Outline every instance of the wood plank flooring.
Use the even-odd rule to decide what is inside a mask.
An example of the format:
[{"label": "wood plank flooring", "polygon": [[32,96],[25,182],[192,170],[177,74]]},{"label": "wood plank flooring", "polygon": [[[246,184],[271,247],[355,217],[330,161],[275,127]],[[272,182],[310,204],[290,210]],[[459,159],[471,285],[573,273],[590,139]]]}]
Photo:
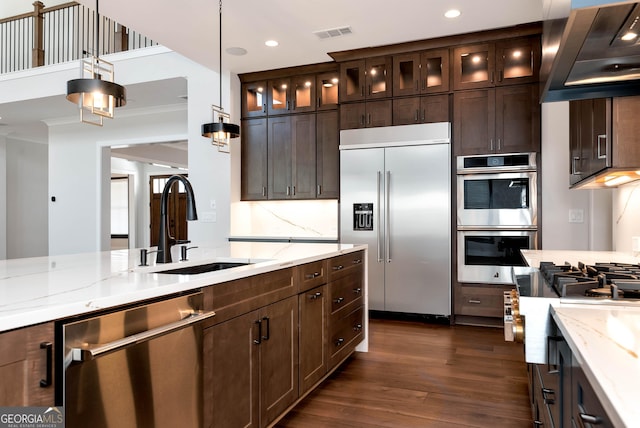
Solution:
[{"label": "wood plank flooring", "polygon": [[503,331],[499,329],[467,326],[447,326],[402,321],[370,320],[370,345],[368,353],[356,353],[323,384],[297,406],[276,426],[309,428],[324,427],[356,427],[360,428],[399,427],[512,427],[516,428],[532,426],[527,383],[527,374],[522,344],[504,342]]}]

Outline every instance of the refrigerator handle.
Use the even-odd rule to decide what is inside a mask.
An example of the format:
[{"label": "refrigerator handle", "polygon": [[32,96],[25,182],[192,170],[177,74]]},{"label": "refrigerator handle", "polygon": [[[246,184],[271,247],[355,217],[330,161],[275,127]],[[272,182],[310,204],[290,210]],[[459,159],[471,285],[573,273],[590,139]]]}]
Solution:
[{"label": "refrigerator handle", "polygon": [[380,228],[381,224],[380,219],[381,209],[380,211],[381,203],[381,178],[382,174],[381,171],[377,171],[377,202],[376,227],[375,225],[376,230],[377,252],[377,262],[382,262],[383,261],[381,252],[382,253],[380,236],[381,230]]},{"label": "refrigerator handle", "polygon": [[385,184],[385,247],[385,251],[387,263],[391,263],[390,244],[390,206],[389,208],[390,203],[389,199],[390,193],[390,177],[391,175],[390,171],[386,171]]}]

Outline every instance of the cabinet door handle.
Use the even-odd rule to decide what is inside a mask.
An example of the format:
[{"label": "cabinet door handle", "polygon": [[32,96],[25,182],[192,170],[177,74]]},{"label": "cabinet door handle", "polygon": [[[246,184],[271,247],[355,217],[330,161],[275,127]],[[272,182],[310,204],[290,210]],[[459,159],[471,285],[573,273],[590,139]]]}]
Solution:
[{"label": "cabinet door handle", "polygon": [[602,418],[596,415],[592,415],[583,413],[579,413],[579,416],[582,421],[589,424],[593,425],[597,425],[602,424],[603,421]]},{"label": "cabinet door handle", "polygon": [[578,161],[580,160],[580,157],[574,157],[572,158],[571,169],[571,174],[574,175],[580,175],[583,174],[579,171],[578,171],[576,166]]},{"label": "cabinet door handle", "polygon": [[317,186],[317,195],[321,195],[322,191],[321,186],[319,183]]},{"label": "cabinet door handle", "polygon": [[[602,134],[597,136],[597,155],[598,159],[606,159],[607,157],[607,148],[606,144],[607,140],[607,136],[606,134]],[[602,145],[601,143],[604,139],[604,151],[601,150]]]},{"label": "cabinet door handle", "polygon": [[263,186],[262,189],[262,196],[265,197],[267,196],[266,190],[266,186]]},{"label": "cabinet door handle", "polygon": [[41,342],[40,345],[40,349],[44,349],[46,353],[46,369],[45,378],[41,379],[39,383],[40,387],[48,387],[52,385],[52,374],[53,366],[52,368],[53,359],[52,352],[53,344],[50,342]]},{"label": "cabinet door handle", "polygon": [[426,118],[426,109],[423,109],[422,112],[422,118],[421,118],[423,123],[425,122]]},{"label": "cabinet door handle", "polygon": [[286,196],[290,196],[290,186],[286,186]]},{"label": "cabinet door handle", "polygon": [[481,300],[477,299],[470,299],[469,298],[468,303],[475,304],[481,304]]},{"label": "cabinet door handle", "polygon": [[490,139],[490,148],[489,146],[490,151],[493,151],[494,150],[494,146],[493,139]]},{"label": "cabinet door handle", "polygon": [[360,126],[365,126],[365,116],[366,115],[362,114],[360,120],[361,118],[360,122]]},{"label": "cabinet door handle", "polygon": [[362,263],[362,259],[355,259],[353,262],[353,264],[360,264]]},{"label": "cabinet door handle", "polygon": [[356,288],[354,289],[353,290],[354,294],[359,294],[363,291],[362,290],[361,288]]},{"label": "cabinet door handle", "polygon": [[262,111],[264,114],[266,111],[266,104],[267,103],[263,104]]},{"label": "cabinet door handle", "polygon": [[321,274],[318,272],[313,272],[315,273],[307,274],[306,273],[305,278],[308,279],[313,279],[319,277]]},{"label": "cabinet door handle", "polygon": [[361,331],[362,329],[362,324],[356,324],[353,328],[354,331]]},{"label": "cabinet door handle", "polygon": [[501,140],[499,137],[497,140],[497,150],[500,151],[501,149]]},{"label": "cabinet door handle", "polygon": [[296,193],[295,189],[296,190],[295,186],[292,186],[292,194],[294,197]]},{"label": "cabinet door handle", "polygon": [[502,82],[503,78],[503,71],[501,70],[499,70],[498,75],[498,82]]},{"label": "cabinet door handle", "polygon": [[335,346],[338,347],[342,345],[344,341],[344,338],[338,338],[335,343]]},{"label": "cabinet door handle", "polygon": [[338,297],[340,298],[334,299],[334,303],[339,304],[343,302],[344,300],[344,298],[342,297]]},{"label": "cabinet door handle", "polygon": [[258,325],[258,339],[254,339],[253,342],[256,346],[257,345],[261,344],[262,338],[262,320],[256,320],[255,323],[256,324]]},{"label": "cabinet door handle", "polygon": [[419,90],[420,86],[419,87],[420,83],[419,79],[416,80],[415,89],[416,91]]},{"label": "cabinet door handle", "polygon": [[[544,403],[550,405],[555,403],[555,391],[551,389],[547,388],[542,388],[542,392],[543,398]],[[553,397],[549,398],[548,399],[547,395],[553,395]]]},{"label": "cabinet door handle", "polygon": [[316,300],[322,296],[322,293],[320,292],[316,292],[316,293],[309,295],[308,296],[310,300]]},{"label": "cabinet door handle", "polygon": [[266,316],[262,318],[263,319],[261,320],[266,322],[266,335],[262,336],[262,340],[269,340],[270,336],[270,321],[269,317],[266,317]]},{"label": "cabinet door handle", "polygon": [[368,113],[367,116],[367,125],[371,125],[371,113]]},{"label": "cabinet door handle", "polygon": [[495,78],[494,74],[495,74],[493,70],[490,75],[490,83],[494,83],[494,76]]},{"label": "cabinet door handle", "polygon": [[338,271],[336,270],[341,270],[345,267],[342,265],[338,265],[336,266],[335,267],[334,265],[333,270]]}]

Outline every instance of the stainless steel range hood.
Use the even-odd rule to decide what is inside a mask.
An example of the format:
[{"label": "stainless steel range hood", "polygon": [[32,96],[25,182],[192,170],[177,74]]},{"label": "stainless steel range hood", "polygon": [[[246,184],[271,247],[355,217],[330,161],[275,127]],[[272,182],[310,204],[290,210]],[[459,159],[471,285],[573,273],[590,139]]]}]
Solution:
[{"label": "stainless steel range hood", "polygon": [[544,20],[543,27],[543,55],[541,69],[542,93],[541,98],[543,102],[634,95],[640,95],[640,4],[635,2],[607,0],[544,0],[543,7]]}]

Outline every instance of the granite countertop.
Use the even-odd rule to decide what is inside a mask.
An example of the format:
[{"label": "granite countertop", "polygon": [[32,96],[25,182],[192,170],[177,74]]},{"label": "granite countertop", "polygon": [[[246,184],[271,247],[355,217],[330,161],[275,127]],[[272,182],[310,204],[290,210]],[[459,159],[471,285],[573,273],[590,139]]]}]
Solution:
[{"label": "granite countertop", "polygon": [[617,427],[625,426],[629,427],[636,426],[640,420],[640,389],[638,385],[640,374],[640,306],[618,306],[614,307],[573,305],[552,306],[551,312],[554,319],[569,345],[577,361],[581,367],[613,424]]},{"label": "granite countertop", "polygon": [[[148,299],[161,297],[202,287],[310,262],[345,253],[366,249],[365,245],[318,243],[289,243],[232,242],[220,247],[202,247],[189,249],[189,261],[155,265],[155,254],[149,254],[149,267],[139,267],[139,250],[122,250],[96,253],[16,259],[0,261],[0,332],[36,324],[89,313]],[[252,264],[231,269],[194,275],[159,274],[153,272],[172,268],[209,263],[216,261],[240,261]],[[178,260],[179,248],[173,247],[173,260]]]}]

